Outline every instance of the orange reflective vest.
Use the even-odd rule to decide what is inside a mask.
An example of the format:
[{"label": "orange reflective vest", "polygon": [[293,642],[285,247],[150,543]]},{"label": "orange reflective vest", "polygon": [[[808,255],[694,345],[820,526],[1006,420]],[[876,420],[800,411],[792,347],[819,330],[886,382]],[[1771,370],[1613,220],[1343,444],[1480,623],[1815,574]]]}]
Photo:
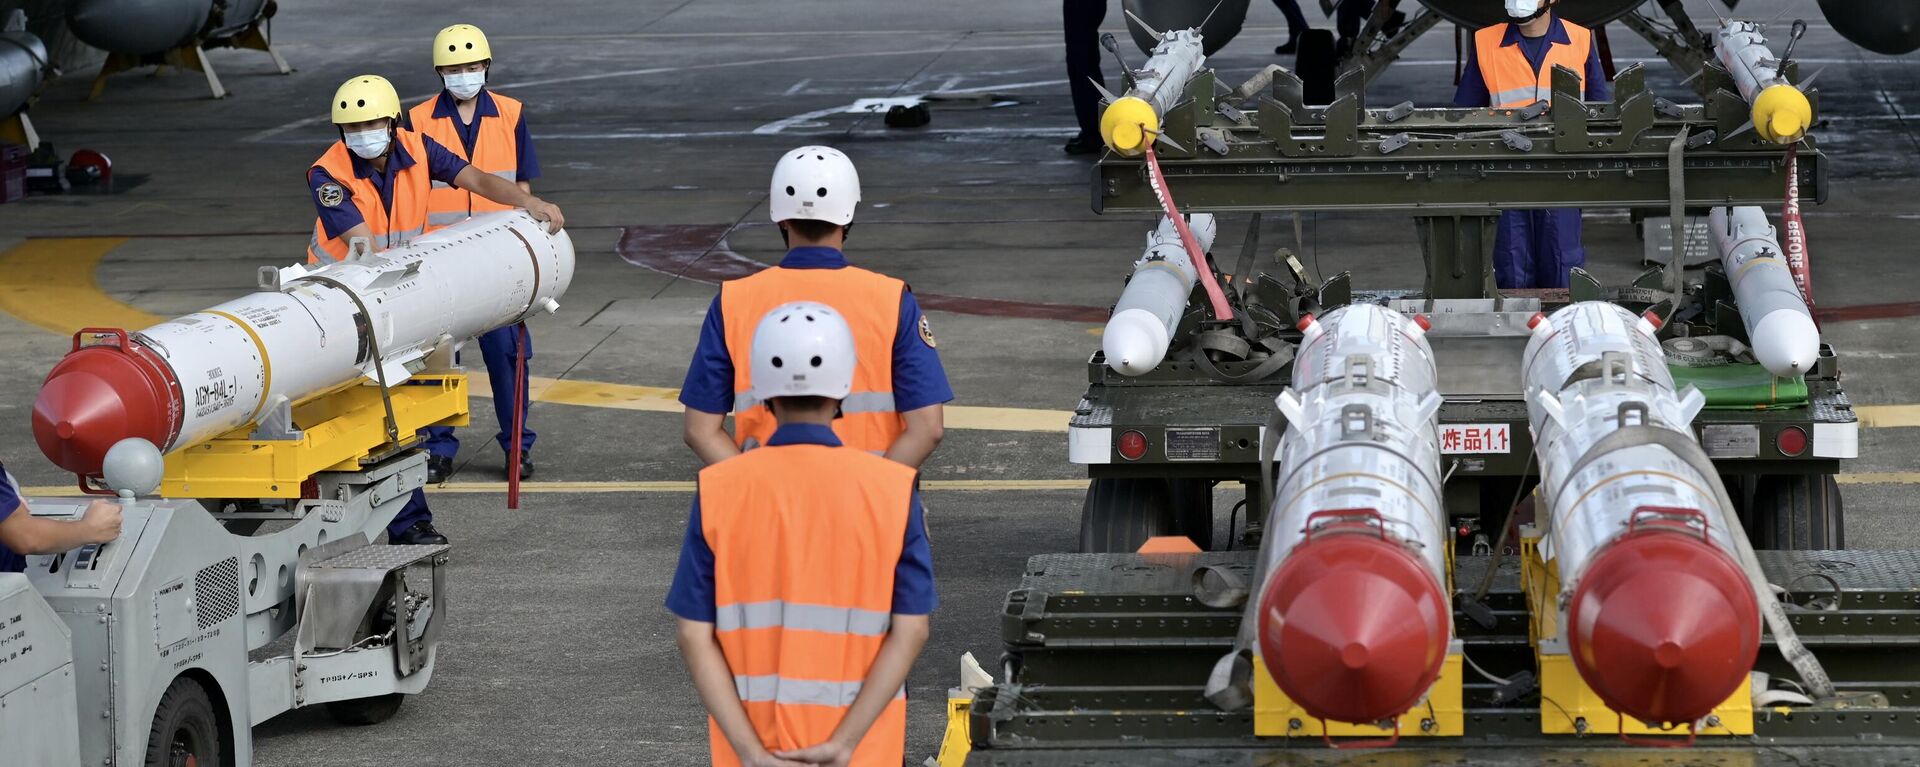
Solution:
[{"label": "orange reflective vest", "polygon": [[[424,142],[420,134],[404,129],[394,131],[394,141],[397,148],[403,148],[414,161],[412,165],[395,173],[391,208],[383,207],[381,193],[370,178],[360,178],[355,173],[350,152],[342,141],[337,141],[311,166],[323,170],[350,194],[350,201],[358,210],[379,245],[385,248],[402,247],[425,232],[438,228],[427,222],[427,200],[430,189],[430,169]],[[349,245],[344,239],[329,237],[321,220],[317,217],[308,251],[308,263],[345,259]]]},{"label": "orange reflective vest", "polygon": [[[916,470],[849,447],[796,444],[755,450],[704,468],[699,474],[702,533],[714,556],[715,633],[753,727],[768,750],[800,749],[826,742],[854,702],[890,628],[895,570],[903,551]],[[903,761],[906,703],[903,689],[898,691],[854,752],[852,765],[898,767]],[[724,735],[710,718],[712,764],[741,764]]]},{"label": "orange reflective vest", "polygon": [[776,427],[770,407],[751,397],[751,340],[760,320],[775,307],[795,301],[814,301],[830,305],[846,319],[855,340],[856,366],[851,392],[841,405],[842,417],[834,421],[834,430],[845,445],[873,453],[884,453],[904,430],[904,422],[894,404],[892,360],[905,282],[856,267],[829,269],[790,269],[775,266],[744,278],[728,281],[721,285],[720,301],[727,351],[734,364],[734,439],[744,450],[764,444]]},{"label": "orange reflective vest", "polygon": [[1552,73],[1555,66],[1564,66],[1582,77],[1581,89],[1583,93],[1585,66],[1591,54],[1592,34],[1590,30],[1560,19],[1554,19],[1570,40],[1566,44],[1550,44],[1542,66],[1536,70],[1528,60],[1520,45],[1503,45],[1510,25],[1498,24],[1477,30],[1474,35],[1475,52],[1478,66],[1490,96],[1491,108],[1512,109],[1527,107],[1537,101],[1550,101],[1552,93]]},{"label": "orange reflective vest", "polygon": [[[471,157],[467,156],[455,117],[434,118],[437,96],[413,107],[408,114],[413,128],[469,162],[471,166],[509,181],[517,181],[518,151],[516,132],[522,113],[522,102],[488,91],[499,113],[498,119],[484,119],[476,112],[475,119],[480,121]],[[446,226],[484,212],[508,210],[513,208],[439,181],[432,181],[429,197],[428,222],[435,227]]]}]

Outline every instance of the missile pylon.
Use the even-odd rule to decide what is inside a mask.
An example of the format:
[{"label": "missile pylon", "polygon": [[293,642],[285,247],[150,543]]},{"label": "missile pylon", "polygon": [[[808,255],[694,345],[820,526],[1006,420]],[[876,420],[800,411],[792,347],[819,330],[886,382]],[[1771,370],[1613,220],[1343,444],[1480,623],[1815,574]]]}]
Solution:
[{"label": "missile pylon", "polygon": [[1161,32],[1159,43],[1142,67],[1131,72],[1131,86],[1117,98],[1111,98],[1103,110],[1100,122],[1100,132],[1104,142],[1110,149],[1124,156],[1135,157],[1143,154],[1149,142],[1159,140],[1164,116],[1183,100],[1187,84],[1205,65],[1205,55],[1200,31],[1196,28]]},{"label": "missile pylon", "polygon": [[1813,123],[1813,109],[1805,93],[1780,73],[1780,61],[1768,48],[1759,23],[1749,21],[1727,20],[1715,32],[1715,56],[1724,69],[1732,76],[1741,97],[1751,106],[1751,125],[1764,140],[1783,145],[1795,143],[1803,137]]},{"label": "missile pylon", "polygon": [[1733,292],[1755,359],[1776,376],[1791,377],[1802,375],[1816,364],[1821,334],[1795,282],[1776,234],[1764,211],[1756,206],[1714,208],[1710,214],[1711,237]]},{"label": "missile pylon", "polygon": [[[302,402],[364,380],[395,387],[426,366],[427,356],[493,329],[556,309],[572,278],[576,258],[567,233],[552,233],[522,210],[482,215],[420,237],[406,247],[320,266],[262,267],[262,291],[137,331],[89,328],[76,335],[74,350],[51,369],[34,403],[31,430],[50,462],[82,476],[97,476],[106,450],[124,438],[143,437],[168,454],[255,423],[270,410]],[[112,339],[83,347],[86,335]]]},{"label": "missile pylon", "polygon": [[[1158,227],[1148,235],[1145,249],[1115,306],[1102,336],[1102,346],[1106,363],[1115,372],[1129,376],[1143,375],[1158,366],[1167,354],[1172,337],[1184,313],[1198,273],[1171,220],[1163,216]],[[1211,249],[1217,230],[1213,214],[1194,214],[1188,221],[1189,228],[1202,250]]]},{"label": "missile pylon", "polygon": [[1613,710],[1650,723],[1696,723],[1737,690],[1753,668],[1760,642],[1760,614],[1752,584],[1737,563],[1716,476],[1704,475],[1678,451],[1697,443],[1691,425],[1705,398],[1695,389],[1677,394],[1652,322],[1607,302],[1580,302],[1535,319],[1522,366],[1540,476],[1535,525],[1545,529],[1540,554],[1559,578],[1558,620],[1572,663],[1582,680]]},{"label": "missile pylon", "polygon": [[1421,322],[1377,305],[1355,304],[1305,322],[1291,386],[1275,402],[1289,423],[1281,444],[1279,480],[1266,525],[1260,567],[1265,581],[1244,620],[1257,623],[1261,662],[1286,696],[1314,717],[1348,723],[1372,723],[1402,714],[1419,703],[1438,679],[1453,636],[1448,596],[1446,516],[1442,503],[1437,416],[1441,402],[1434,359]]}]

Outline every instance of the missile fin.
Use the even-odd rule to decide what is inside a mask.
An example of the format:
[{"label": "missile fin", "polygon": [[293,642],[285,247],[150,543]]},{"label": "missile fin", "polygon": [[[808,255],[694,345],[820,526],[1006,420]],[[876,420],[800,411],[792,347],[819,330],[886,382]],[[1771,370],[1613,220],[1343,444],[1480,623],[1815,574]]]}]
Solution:
[{"label": "missile fin", "polygon": [[1535,399],[1545,413],[1555,422],[1565,426],[1564,410],[1561,403],[1552,393],[1545,389],[1538,389],[1535,394]]},{"label": "missile fin", "polygon": [[1275,404],[1290,424],[1302,424],[1307,423],[1304,405],[1297,394],[1292,388],[1288,388],[1276,397]]},{"label": "missile fin", "polygon": [[1703,409],[1706,402],[1705,396],[1698,388],[1692,385],[1688,385],[1679,398],[1679,403],[1682,423],[1692,423],[1697,414]]},{"label": "missile fin", "polygon": [[1164,39],[1165,35],[1161,32],[1156,30],[1151,26],[1130,10],[1123,9],[1124,14],[1157,41]]},{"label": "missile fin", "polygon": [[1089,81],[1093,86],[1101,95],[1103,104],[1110,104],[1119,98],[1105,88],[1103,84],[1089,77]]}]

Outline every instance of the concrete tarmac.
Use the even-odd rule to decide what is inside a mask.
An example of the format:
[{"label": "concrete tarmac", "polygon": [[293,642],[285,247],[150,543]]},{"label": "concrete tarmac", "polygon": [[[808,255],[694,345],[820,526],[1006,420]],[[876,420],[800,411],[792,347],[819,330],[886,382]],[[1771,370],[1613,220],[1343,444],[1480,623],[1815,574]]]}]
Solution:
[{"label": "concrete tarmac", "polygon": [[[854,262],[905,278],[921,293],[1094,308],[1094,318],[1058,320],[933,311],[929,315],[960,405],[1066,411],[1080,398],[1101,312],[1115,299],[1151,219],[1090,213],[1087,161],[1059,151],[1074,124],[1065,91],[1057,4],[995,0],[935,4],[856,0],[580,0],[432,8],[417,4],[306,0],[282,4],[272,32],[297,73],[280,77],[258,51],[211,53],[232,96],[212,102],[197,73],[116,75],[99,101],[85,101],[89,72],[56,81],[32,113],[43,136],[63,152],[92,147],[114,158],[116,193],[36,197],[0,208],[0,417],[0,460],[29,486],[71,485],[32,446],[28,416],[40,379],[68,348],[70,330],[108,313],[132,317],[190,312],[252,289],[256,266],[300,260],[314,219],[302,172],[333,138],[325,102],[342,79],[368,71],[392,78],[409,105],[439,90],[426,45],[437,28],[464,21],[489,31],[497,57],[492,87],[524,101],[544,171],[534,190],[565,209],[581,262],[560,314],[533,323],[535,376],[666,389],[678,388],[714,287],[702,277],[741,259],[771,264],[784,250],[765,210],[767,174],[782,150],[804,143],[834,144],[859,163],[866,198],[848,249]],[[699,764],[706,758],[706,721],[674,647],[674,621],[663,607],[691,495],[655,488],[631,492],[533,492],[512,512],[498,493],[438,493],[432,504],[455,549],[450,629],[433,685],[384,725],[342,729],[318,712],[294,712],[257,728],[257,758],[265,765]],[[1810,3],[1746,0],[1739,11],[1765,20],[1789,5],[1813,24],[1795,56],[1822,74],[1823,146],[1832,159],[1830,200],[1807,214],[1821,306],[1878,308],[1825,326],[1857,405],[1919,404],[1911,258],[1920,170],[1920,56],[1888,59],[1839,40]],[[933,754],[944,727],[944,698],[964,651],[996,666],[1000,604],[1028,556],[1074,548],[1081,493],[1068,489],[928,490],[926,502],[942,597],[932,640],[910,679],[909,762]],[[688,481],[697,469],[673,412],[537,403],[532,411],[540,483]],[[1920,548],[1911,499],[1920,414],[1886,410],[1892,426],[1864,429],[1846,489],[1849,540],[1861,548]],[[1321,214],[1304,221],[1303,260],[1320,275],[1351,269],[1364,287],[1418,287],[1421,273],[1413,226],[1396,216]],[[928,480],[1075,480],[1085,475],[1066,460],[1064,433],[1040,425],[1027,430],[954,430],[924,469]],[[1448,102],[1454,45],[1445,26],[1418,41],[1370,93],[1372,104]],[[1622,211],[1588,212],[1589,268],[1604,280],[1626,281],[1640,270],[1641,245]],[[1267,63],[1282,32],[1276,11],[1256,1],[1247,29],[1213,61],[1222,72],[1245,77]],[[941,92],[982,97],[935,107],[930,126],[897,131],[852,108],[861,100]],[[502,480],[490,402],[476,398],[454,481]],[[1676,100],[1693,100],[1664,63],[1649,63],[1649,82]],[[1616,25],[1613,51],[1624,63],[1653,52]],[[1269,215],[1262,242],[1292,244],[1291,222]],[[1245,217],[1223,219],[1221,252],[1236,252]],[[1106,27],[1126,39],[1116,3]],[[26,260],[25,246],[55,249]]]}]

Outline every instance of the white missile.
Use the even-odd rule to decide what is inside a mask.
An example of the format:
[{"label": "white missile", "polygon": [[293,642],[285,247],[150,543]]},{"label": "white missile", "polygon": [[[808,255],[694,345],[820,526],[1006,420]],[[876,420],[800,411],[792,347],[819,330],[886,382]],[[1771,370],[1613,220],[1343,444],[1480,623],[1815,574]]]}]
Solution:
[{"label": "white missile", "polygon": [[1131,72],[1132,84],[1120,97],[1112,99],[1101,115],[1100,132],[1107,146],[1119,154],[1130,157],[1142,155],[1149,141],[1158,140],[1164,116],[1182,101],[1188,81],[1205,65],[1205,54],[1199,28],[1169,31],[1161,34],[1159,43],[1143,66]]},{"label": "white missile", "polygon": [[[118,329],[87,329],[76,335],[74,350],[51,370],[33,407],[33,432],[42,450],[53,463],[81,475],[98,474],[105,451],[124,438],[140,437],[171,453],[254,423],[279,405],[292,405],[364,380],[396,386],[424,367],[427,356],[495,328],[517,323],[536,313],[555,311],[574,274],[574,250],[566,232],[552,234],[522,210],[483,215],[418,238],[407,247],[317,267],[262,268],[262,291],[132,333]],[[82,336],[112,336],[115,340],[81,347]]]},{"label": "white missile", "polygon": [[1647,722],[1695,722],[1732,694],[1752,669],[1760,641],[1760,612],[1751,585],[1739,564],[1717,480],[1681,454],[1699,452],[1691,423],[1705,400],[1696,389],[1677,394],[1652,322],[1606,302],[1581,302],[1536,319],[1523,359],[1523,376],[1540,477],[1536,524],[1546,531],[1540,552],[1560,578],[1557,624],[1567,641],[1555,651],[1569,654],[1578,673],[1612,709]]},{"label": "white missile", "polygon": [[1726,20],[1716,31],[1715,54],[1724,69],[1732,76],[1740,95],[1751,107],[1751,124],[1763,139],[1782,145],[1794,143],[1804,136],[1813,121],[1812,107],[1804,92],[1780,74],[1780,62],[1767,47],[1760,24],[1748,21]]},{"label": "white missile", "polygon": [[1250,600],[1244,622],[1255,624],[1264,667],[1290,699],[1316,717],[1352,723],[1373,722],[1403,714],[1424,698],[1438,677],[1452,636],[1447,567],[1449,552],[1436,415],[1441,405],[1434,354],[1425,336],[1424,322],[1374,304],[1353,304],[1306,323],[1290,386],[1275,402],[1287,420],[1273,505],[1268,514],[1258,570],[1266,578],[1258,599]]},{"label": "white missile", "polygon": [[1816,363],[1821,341],[1820,333],[1792,277],[1776,235],[1763,210],[1755,205],[1712,209],[1710,216],[1710,229],[1725,272],[1732,285],[1738,310],[1748,333],[1748,346],[1761,365],[1776,376],[1791,377],[1802,375]]},{"label": "white missile", "polygon": [[[1107,364],[1114,371],[1127,376],[1143,375],[1158,366],[1168,351],[1172,335],[1183,315],[1198,274],[1171,219],[1163,216],[1156,230],[1148,234],[1146,247],[1116,305],[1103,333],[1102,346]],[[1194,214],[1188,221],[1189,228],[1202,250],[1210,250],[1216,234],[1216,222],[1213,214]]]}]

